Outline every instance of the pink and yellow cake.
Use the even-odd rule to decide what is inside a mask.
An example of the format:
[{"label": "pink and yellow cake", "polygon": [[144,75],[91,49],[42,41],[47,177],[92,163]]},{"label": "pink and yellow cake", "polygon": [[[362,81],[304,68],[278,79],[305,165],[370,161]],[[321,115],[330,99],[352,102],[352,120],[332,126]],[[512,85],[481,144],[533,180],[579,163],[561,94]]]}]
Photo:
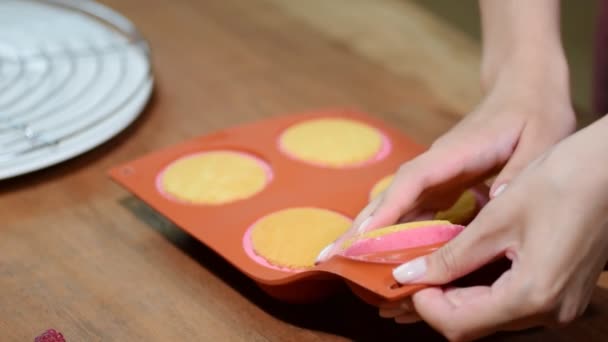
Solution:
[{"label": "pink and yellow cake", "polygon": [[443,220],[432,220],[430,221],[422,221],[400,224],[366,232],[345,242],[342,247],[342,255],[347,256],[356,256],[367,255],[375,253],[412,248],[444,243],[450,240],[459,234],[464,228],[463,226],[455,225]]}]

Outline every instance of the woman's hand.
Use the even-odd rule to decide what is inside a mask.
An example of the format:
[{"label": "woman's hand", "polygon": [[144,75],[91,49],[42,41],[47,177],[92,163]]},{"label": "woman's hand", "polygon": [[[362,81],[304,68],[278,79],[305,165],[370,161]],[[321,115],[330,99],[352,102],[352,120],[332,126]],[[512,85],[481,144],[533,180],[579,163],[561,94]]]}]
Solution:
[{"label": "woman's hand", "polygon": [[[540,69],[527,58],[520,57],[502,65],[500,73],[493,77],[494,82],[483,102],[457,125],[435,142],[427,152],[401,166],[389,188],[370,203],[356,218],[352,228],[336,242],[342,241],[357,233],[417,218],[427,218],[435,212],[449,208],[465,188],[481,182],[502,168],[491,189],[491,194],[495,195],[528,163],[556,143],[573,132],[576,124],[575,116],[570,103],[566,61],[559,58],[550,63],[546,61]],[[325,261],[338,252],[339,243],[334,243],[323,250],[318,259],[319,263]]]},{"label": "woman's hand", "polygon": [[541,325],[566,324],[582,314],[587,306],[598,278],[608,258],[608,117],[565,140],[536,160],[511,182],[501,195],[492,200],[463,232],[431,255],[414,260],[395,269],[394,276],[401,283],[447,284],[479,268],[497,257],[505,256],[512,260],[512,267],[490,286],[444,289],[440,287],[430,287],[415,294],[408,302],[385,306],[380,312],[383,317],[395,317],[398,322],[409,323],[421,318],[453,341],[471,340],[497,331],[519,329]]}]

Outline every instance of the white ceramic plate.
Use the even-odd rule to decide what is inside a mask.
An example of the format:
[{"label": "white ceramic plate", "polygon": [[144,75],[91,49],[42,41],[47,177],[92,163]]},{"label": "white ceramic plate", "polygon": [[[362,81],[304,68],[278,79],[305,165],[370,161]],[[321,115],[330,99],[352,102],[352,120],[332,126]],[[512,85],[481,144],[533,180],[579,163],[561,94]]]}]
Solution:
[{"label": "white ceramic plate", "polygon": [[153,84],[148,45],[128,20],[110,9],[90,0],[0,0],[0,179],[5,179],[51,166],[88,151],[110,139],[123,130],[137,118],[151,95]]}]

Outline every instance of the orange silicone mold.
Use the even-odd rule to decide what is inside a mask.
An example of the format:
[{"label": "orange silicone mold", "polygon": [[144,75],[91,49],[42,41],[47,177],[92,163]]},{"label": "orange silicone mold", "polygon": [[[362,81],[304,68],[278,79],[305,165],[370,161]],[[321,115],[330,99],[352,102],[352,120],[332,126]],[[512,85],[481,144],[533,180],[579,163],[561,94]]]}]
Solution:
[{"label": "orange silicone mold", "polygon": [[[329,110],[317,112],[277,117],[217,132],[181,143],[113,168],[109,173],[113,179],[181,228],[211,248],[241,271],[256,281],[266,292],[279,299],[292,302],[307,302],[330,294],[345,281],[355,294],[371,304],[382,300],[396,300],[412,294],[423,286],[397,286],[391,274],[394,264],[374,262],[373,256],[364,261],[337,256],[325,263],[306,270],[295,272],[267,266],[252,257],[244,248],[243,239],[249,228],[260,218],[279,210],[296,207],[317,207],[340,213],[352,219],[368,202],[370,191],[379,180],[395,171],[399,165],[423,152],[424,148],[391,127],[376,119],[353,110]],[[246,153],[269,165],[272,177],[262,190],[248,198],[221,205],[203,205],[177,201],[159,191],[157,180],[160,174],[175,161],[181,158],[207,152],[225,150]],[[278,139],[287,128],[297,123],[318,118],[345,118],[359,121],[375,128],[385,136],[383,150],[370,161],[354,167],[342,168],[325,168],[295,159],[282,152],[278,145]],[[432,245],[399,250],[391,259],[396,263],[429,253],[440,246]]]}]

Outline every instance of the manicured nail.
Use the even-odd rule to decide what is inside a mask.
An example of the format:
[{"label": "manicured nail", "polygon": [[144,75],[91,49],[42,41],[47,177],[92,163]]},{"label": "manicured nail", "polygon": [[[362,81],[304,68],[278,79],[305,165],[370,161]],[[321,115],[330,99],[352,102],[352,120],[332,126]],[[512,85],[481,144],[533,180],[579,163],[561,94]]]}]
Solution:
[{"label": "manicured nail", "polygon": [[360,234],[365,232],[370,223],[372,219],[372,216],[369,216],[361,223],[357,229],[357,234]]},{"label": "manicured nail", "polygon": [[507,185],[507,183],[503,183],[495,189],[491,195],[493,198],[498,196],[499,195],[506,189]]},{"label": "manicured nail", "polygon": [[401,265],[393,270],[393,276],[398,283],[404,284],[409,283],[418,279],[424,275],[427,269],[426,262],[424,257],[420,257]]},{"label": "manicured nail", "polygon": [[335,243],[332,243],[324,248],[319,254],[317,258],[315,263],[318,263],[325,260],[325,259],[332,249]]}]

